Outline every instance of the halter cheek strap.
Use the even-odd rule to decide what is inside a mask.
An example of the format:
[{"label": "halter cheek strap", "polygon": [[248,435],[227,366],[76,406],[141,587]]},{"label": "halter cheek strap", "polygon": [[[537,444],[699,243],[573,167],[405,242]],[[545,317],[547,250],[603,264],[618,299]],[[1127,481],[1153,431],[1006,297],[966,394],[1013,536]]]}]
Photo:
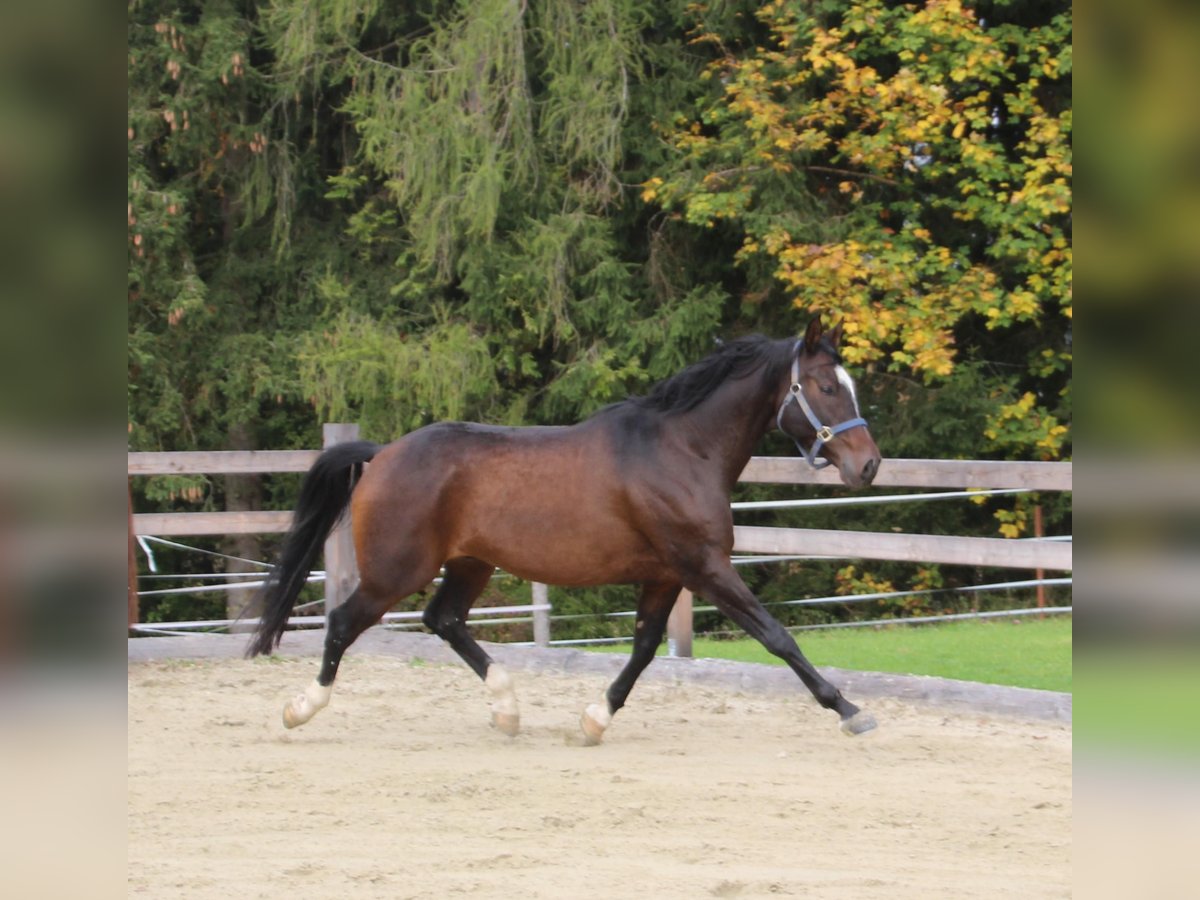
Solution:
[{"label": "halter cheek strap", "polygon": [[[817,455],[825,444],[841,433],[855,427],[867,427],[867,421],[860,416],[845,421],[832,427],[824,425],[811,407],[804,393],[799,377],[799,353],[800,342],[797,342],[796,350],[797,354],[793,361],[791,373],[791,383],[788,393],[780,407],[777,416],[777,426],[779,430],[791,437],[809,464],[815,468],[824,468],[832,463],[827,459],[817,459]],[[797,438],[785,431],[782,424],[782,417],[788,405],[793,402],[797,403],[805,415],[815,432],[815,440],[811,447],[806,449]]]}]

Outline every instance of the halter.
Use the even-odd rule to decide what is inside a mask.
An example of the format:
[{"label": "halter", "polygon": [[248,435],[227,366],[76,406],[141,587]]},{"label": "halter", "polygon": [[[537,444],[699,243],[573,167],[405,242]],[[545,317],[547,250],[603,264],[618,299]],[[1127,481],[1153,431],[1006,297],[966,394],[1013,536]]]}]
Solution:
[{"label": "halter", "polygon": [[[799,362],[799,353],[802,342],[798,340],[794,348],[795,355],[791,371],[791,383],[788,393],[778,411],[776,420],[779,430],[791,437],[809,464],[815,468],[824,468],[832,463],[829,459],[817,460],[817,456],[824,444],[830,441],[837,435],[854,427],[867,427],[867,421],[860,416],[850,419],[831,427],[822,424],[805,397],[800,381]],[[782,417],[789,403],[794,402],[798,404],[815,431],[816,438],[811,448],[805,449],[797,438],[784,430],[782,423]]]}]

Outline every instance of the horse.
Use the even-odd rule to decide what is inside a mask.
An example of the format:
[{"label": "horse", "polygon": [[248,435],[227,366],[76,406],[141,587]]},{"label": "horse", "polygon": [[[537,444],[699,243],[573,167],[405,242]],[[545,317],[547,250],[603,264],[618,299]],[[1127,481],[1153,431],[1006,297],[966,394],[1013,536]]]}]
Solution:
[{"label": "horse", "polygon": [[840,362],[841,323],[825,332],[818,316],[799,339],[771,340],[758,335],[727,341],[707,357],[637,396],[609,405],[576,425],[504,427],[458,422],[432,423],[385,445],[359,440],[326,448],[306,475],[281,557],[261,588],[262,615],[246,655],[270,654],[279,644],[293,606],[331,531],[349,508],[360,581],[347,600],[329,614],[321,667],[315,680],[283,708],[284,726],[302,725],[328,704],[342,655],[355,639],[401,599],[424,589],[443,571],[442,581],[422,615],[423,624],[450,645],[483,682],[490,697],[492,725],[508,736],[519,732],[519,710],[512,679],[468,633],[465,616],[497,568],[526,580],[562,586],[640,585],[634,641],[628,662],[598,702],[588,705],[580,718],[583,744],[598,745],[662,640],[670,611],[683,587],[704,598],[791,667],[820,705],[837,713],[843,733],[856,736],[877,727],[871,714],[847,700],[804,656],[790,634],[763,606],[732,567],[733,529],[729,495],[756,445],[774,426],[790,437],[812,466],[835,465],[843,483],[853,489],[869,486],[878,471],[881,455],[860,412],[854,382]]}]

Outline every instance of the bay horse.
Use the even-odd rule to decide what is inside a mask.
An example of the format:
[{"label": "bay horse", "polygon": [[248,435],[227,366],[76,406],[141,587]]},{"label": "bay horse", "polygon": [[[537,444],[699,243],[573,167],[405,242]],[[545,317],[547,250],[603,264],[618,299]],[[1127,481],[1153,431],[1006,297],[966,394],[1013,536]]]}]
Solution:
[{"label": "bay horse", "polygon": [[443,580],[423,613],[423,623],[451,646],[483,681],[491,699],[492,724],[507,735],[519,732],[519,712],[511,678],[468,633],[465,616],[498,567],[522,579],[563,586],[640,584],[632,657],[598,702],[587,706],[580,719],[584,742],[597,745],[661,642],[670,610],[683,587],[703,597],[790,666],[822,706],[838,713],[843,731],[854,736],[876,727],[875,718],[843,697],[802,654],[791,634],[768,613],[732,567],[733,529],[729,495],[755,446],[773,426],[791,437],[813,466],[836,465],[843,484],[856,489],[872,483],[881,457],[859,409],[854,384],[839,360],[840,323],[826,333],[817,317],[800,340],[736,339],[642,395],[608,406],[573,426],[500,427],[458,422],[433,423],[384,446],[360,440],[325,449],[306,476],[280,560],[262,589],[263,614],[246,655],[267,654],[278,646],[292,608],[330,533],[348,507],[361,582],[345,602],[329,614],[322,665],[314,682],[285,706],[282,719],[288,728],[303,724],[327,704],[344,651],[400,599],[424,589],[444,569]]}]

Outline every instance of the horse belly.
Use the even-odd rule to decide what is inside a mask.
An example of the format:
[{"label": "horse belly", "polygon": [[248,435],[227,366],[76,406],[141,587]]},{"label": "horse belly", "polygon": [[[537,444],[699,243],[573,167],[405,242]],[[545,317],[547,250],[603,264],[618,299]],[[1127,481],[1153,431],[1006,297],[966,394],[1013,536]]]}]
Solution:
[{"label": "horse belly", "polygon": [[651,546],[622,519],[584,498],[567,496],[565,502],[531,504],[516,502],[495,508],[477,518],[469,536],[461,544],[462,554],[477,557],[523,579],[564,586],[580,586],[655,580],[662,574]]}]

